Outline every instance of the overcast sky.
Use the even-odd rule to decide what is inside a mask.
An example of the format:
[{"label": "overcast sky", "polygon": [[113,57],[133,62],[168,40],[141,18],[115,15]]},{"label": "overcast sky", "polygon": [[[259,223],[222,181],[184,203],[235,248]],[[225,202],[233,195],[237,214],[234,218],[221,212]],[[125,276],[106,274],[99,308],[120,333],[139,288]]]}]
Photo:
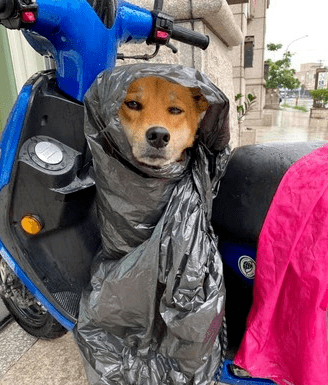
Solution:
[{"label": "overcast sky", "polygon": [[[283,44],[283,48],[276,53],[266,52],[266,58],[270,57],[274,60],[280,59],[283,53],[287,48],[290,52],[295,54],[292,59],[292,67],[298,70],[301,63],[315,63],[322,61],[324,65],[328,65],[328,0],[270,0],[270,6],[267,10],[266,44],[268,43]],[[301,37],[308,35],[305,39]],[[301,40],[293,41],[300,38]]]}]

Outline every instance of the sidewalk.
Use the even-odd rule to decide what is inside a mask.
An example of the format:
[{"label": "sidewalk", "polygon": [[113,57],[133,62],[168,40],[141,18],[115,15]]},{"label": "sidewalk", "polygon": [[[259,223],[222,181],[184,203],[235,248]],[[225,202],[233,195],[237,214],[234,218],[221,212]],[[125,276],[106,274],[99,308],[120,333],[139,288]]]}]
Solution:
[{"label": "sidewalk", "polygon": [[310,112],[304,112],[292,109],[293,108],[282,108],[279,110],[264,110],[262,118],[264,123],[266,121],[271,124],[260,126],[255,126],[252,128],[256,130],[256,144],[259,144],[273,142],[294,142],[305,141],[328,140],[328,129],[327,122],[323,119],[310,119]]},{"label": "sidewalk", "polygon": [[83,364],[70,332],[58,339],[51,341],[38,340],[27,333],[13,320],[9,325],[4,328],[0,333],[0,385],[88,385],[85,374]]},{"label": "sidewalk", "polygon": [[0,385],[88,385],[85,375],[83,365],[78,351],[70,333],[58,339],[50,341],[39,340],[26,333],[16,322],[12,321],[9,325],[4,328],[0,333]]}]

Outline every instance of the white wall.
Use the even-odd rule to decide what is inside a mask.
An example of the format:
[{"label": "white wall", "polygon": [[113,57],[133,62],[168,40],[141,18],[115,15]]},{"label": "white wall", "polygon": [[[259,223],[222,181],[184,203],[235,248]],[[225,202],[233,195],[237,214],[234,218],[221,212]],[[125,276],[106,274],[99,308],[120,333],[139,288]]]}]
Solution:
[{"label": "white wall", "polygon": [[16,80],[17,92],[19,92],[24,84],[28,78],[38,71],[45,69],[45,62],[43,57],[35,52],[32,48],[28,43],[21,32],[16,30],[7,30],[10,48],[14,71],[15,79]]}]

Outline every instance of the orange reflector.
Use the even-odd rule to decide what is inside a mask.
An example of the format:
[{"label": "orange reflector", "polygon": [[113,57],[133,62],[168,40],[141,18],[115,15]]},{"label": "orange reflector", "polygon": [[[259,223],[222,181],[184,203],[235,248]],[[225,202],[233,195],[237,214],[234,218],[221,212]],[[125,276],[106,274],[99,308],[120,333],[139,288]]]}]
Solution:
[{"label": "orange reflector", "polygon": [[28,233],[28,234],[35,235],[39,233],[42,229],[43,225],[42,226],[41,220],[36,217],[31,215],[26,215],[28,216],[23,217],[21,221],[21,225],[24,231]]}]

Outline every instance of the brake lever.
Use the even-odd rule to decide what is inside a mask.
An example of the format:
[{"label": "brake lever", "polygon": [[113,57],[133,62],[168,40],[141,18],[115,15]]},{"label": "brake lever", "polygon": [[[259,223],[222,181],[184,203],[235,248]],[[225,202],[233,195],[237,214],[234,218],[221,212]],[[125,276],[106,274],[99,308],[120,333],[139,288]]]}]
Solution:
[{"label": "brake lever", "polygon": [[174,54],[176,54],[178,51],[178,49],[172,44],[168,42],[166,45],[167,47],[171,49]]},{"label": "brake lever", "polygon": [[34,24],[36,21],[38,9],[37,4],[33,1],[15,0],[17,1],[9,0],[0,0],[0,24],[4,25],[7,29],[20,29],[26,27],[31,24]]}]

